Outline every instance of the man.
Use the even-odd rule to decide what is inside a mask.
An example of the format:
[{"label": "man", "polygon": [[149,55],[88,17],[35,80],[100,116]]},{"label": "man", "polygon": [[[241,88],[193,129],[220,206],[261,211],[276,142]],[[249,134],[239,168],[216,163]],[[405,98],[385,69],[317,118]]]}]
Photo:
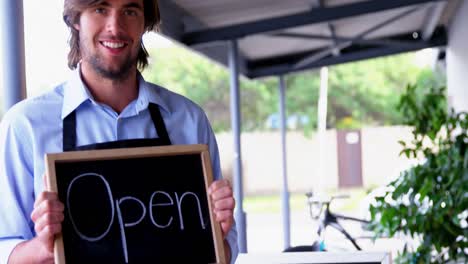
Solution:
[{"label": "man", "polygon": [[74,71],[70,80],[42,96],[26,100],[13,107],[5,116],[0,126],[0,263],[53,263],[53,246],[54,236],[61,232],[61,223],[64,218],[64,205],[58,200],[57,193],[44,192],[44,154],[72,150],[93,149],[180,144],[208,144],[211,156],[215,180],[208,190],[213,202],[216,219],[220,224],[225,240],[227,258],[234,262],[237,253],[236,234],[233,217],[234,201],[229,183],[221,178],[219,159],[215,138],[205,114],[199,107],[187,99],[158,86],[145,82],[138,70],[147,66],[147,54],[142,42],[142,34],[158,26],[160,18],[156,0],[64,0],[64,20],[71,30],[69,64]]}]

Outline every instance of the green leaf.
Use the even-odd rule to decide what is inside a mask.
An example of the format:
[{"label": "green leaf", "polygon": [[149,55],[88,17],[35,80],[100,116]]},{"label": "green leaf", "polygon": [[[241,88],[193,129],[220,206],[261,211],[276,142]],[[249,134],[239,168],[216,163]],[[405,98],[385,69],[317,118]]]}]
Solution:
[{"label": "green leaf", "polygon": [[[460,228],[461,222],[458,216],[465,212],[468,207],[468,197],[465,192],[468,188],[468,122],[466,113],[460,114],[453,110],[447,111],[447,102],[445,92],[445,87],[433,86],[419,88],[415,85],[407,85],[406,92],[399,98],[398,107],[404,118],[404,123],[414,127],[412,140],[408,144],[401,140],[398,142],[403,148],[399,154],[408,157],[423,157],[425,162],[401,173],[399,178],[391,182],[388,186],[390,191],[384,195],[398,201],[396,205],[387,204],[382,197],[377,206],[371,212],[374,216],[381,215],[379,231],[393,235],[402,230],[414,238],[422,239],[422,243],[415,250],[406,248],[397,259],[396,263],[431,263],[434,252],[447,252],[451,257],[464,252],[457,249],[466,249],[468,242],[457,238],[461,235],[468,236],[468,230]],[[410,204],[401,202],[408,197]]]},{"label": "green leaf", "polygon": [[[464,153],[462,153],[464,157],[463,162],[463,168],[464,170],[468,170],[468,153],[466,152],[468,152],[466,149]],[[466,133],[465,135],[465,140],[466,138]]]},{"label": "green leaf", "polygon": [[426,178],[423,185],[419,191],[420,196],[419,201],[422,202],[422,200],[426,197],[429,192],[433,187],[433,181],[430,179]]},{"label": "green leaf", "polygon": [[399,140],[398,142],[404,149],[406,146],[406,142],[402,140]]}]

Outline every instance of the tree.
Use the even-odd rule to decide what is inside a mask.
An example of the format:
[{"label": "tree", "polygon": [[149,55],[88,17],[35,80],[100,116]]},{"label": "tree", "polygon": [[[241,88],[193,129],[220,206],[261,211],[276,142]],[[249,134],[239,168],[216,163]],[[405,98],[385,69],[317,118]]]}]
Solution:
[{"label": "tree", "polygon": [[[169,88],[174,91],[186,96],[201,106],[205,111],[212,124],[214,131],[224,131],[229,130],[231,126],[230,119],[230,98],[229,75],[225,68],[216,64],[211,61],[189,51],[176,47],[170,47],[152,51],[150,66],[144,73],[145,78],[150,81]],[[244,131],[248,131],[263,128],[265,120],[274,107],[272,103],[277,98],[272,98],[272,93],[269,86],[270,80],[252,81],[241,78],[241,101],[242,127]]]},{"label": "tree", "polygon": [[340,123],[343,119],[350,118],[359,126],[366,125],[393,125],[402,123],[402,116],[396,109],[398,99],[407,83],[415,83],[420,77],[423,72],[433,72],[425,68],[421,69],[412,63],[414,57],[413,53],[391,56],[346,64],[340,65],[330,68],[329,79],[329,113],[328,126],[341,128]]},{"label": "tree", "polygon": [[370,208],[373,227],[377,234],[393,236],[398,232],[403,232],[420,243],[414,248],[406,247],[396,260],[397,263],[445,263],[451,260],[462,260],[467,261],[468,233],[466,226],[468,199],[466,192],[468,188],[468,122],[467,113],[455,113],[453,109],[448,113],[444,86],[440,88],[434,87],[423,89],[410,85],[402,96],[398,107],[404,115],[404,123],[413,127],[413,139],[409,142],[400,142],[403,147],[401,154],[414,158],[419,158],[421,163],[401,173],[400,177],[390,183],[383,195],[376,197],[375,202]]},{"label": "tree", "polygon": [[[420,68],[413,64],[414,53],[404,54],[333,66],[329,68],[328,111],[327,127],[332,128],[358,128],[368,125],[393,125],[402,123],[402,117],[395,107],[406,83],[422,83],[428,85],[445,83],[445,79],[427,68]],[[229,73],[225,68],[199,55],[182,48],[173,46],[150,51],[151,55],[150,67],[144,72],[145,78],[186,96],[201,106],[207,114],[216,132],[230,130],[230,102]],[[266,78],[258,80],[248,80],[242,77],[240,81],[242,126],[242,131],[262,130],[267,129],[266,122],[269,117],[279,112],[278,78]],[[309,122],[298,127],[307,131],[315,131],[317,124],[317,106],[320,84],[320,76],[318,71],[312,70],[293,74],[286,76],[287,89],[286,94],[287,115],[303,117]]]}]

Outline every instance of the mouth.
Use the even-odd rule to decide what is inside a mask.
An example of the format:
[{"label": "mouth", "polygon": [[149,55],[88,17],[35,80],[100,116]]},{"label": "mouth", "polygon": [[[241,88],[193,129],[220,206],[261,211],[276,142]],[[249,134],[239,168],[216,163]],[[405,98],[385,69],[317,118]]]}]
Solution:
[{"label": "mouth", "polygon": [[116,41],[100,41],[99,43],[104,47],[112,51],[116,51],[117,52],[123,50],[128,44],[124,42]]}]

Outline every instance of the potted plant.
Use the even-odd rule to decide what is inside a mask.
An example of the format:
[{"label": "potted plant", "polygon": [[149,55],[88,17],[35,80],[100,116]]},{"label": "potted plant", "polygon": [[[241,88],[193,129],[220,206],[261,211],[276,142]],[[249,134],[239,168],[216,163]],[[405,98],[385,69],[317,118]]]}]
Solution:
[{"label": "potted plant", "polygon": [[448,111],[444,87],[430,89],[425,94],[414,85],[408,85],[405,93],[401,96],[398,108],[404,116],[405,124],[413,127],[413,136],[410,142],[399,141],[403,148],[400,154],[420,161],[417,165],[401,173],[399,177],[387,185],[383,195],[376,197],[374,203],[370,207],[372,226],[377,236],[384,235],[392,237],[401,232],[411,237],[416,245],[412,247],[406,246],[394,261],[398,263],[443,263],[453,261],[467,263],[468,227],[467,229],[468,207],[468,121],[466,113],[457,113],[452,109]]}]

